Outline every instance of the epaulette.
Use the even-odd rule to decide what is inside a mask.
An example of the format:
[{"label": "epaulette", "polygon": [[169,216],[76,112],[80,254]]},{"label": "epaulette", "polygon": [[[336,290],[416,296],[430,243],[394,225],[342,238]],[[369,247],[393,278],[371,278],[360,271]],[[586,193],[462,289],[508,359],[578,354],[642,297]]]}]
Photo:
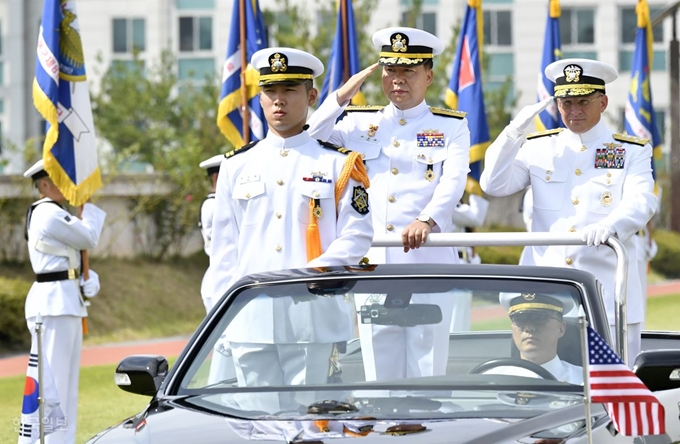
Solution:
[{"label": "epaulette", "polygon": [[534,139],[542,137],[555,135],[563,131],[565,129],[563,128],[557,128],[555,129],[541,131],[528,134],[526,138],[528,140]]},{"label": "epaulette", "polygon": [[612,137],[618,141],[625,142],[638,145],[643,146],[649,143],[649,139],[639,137],[631,135],[620,133],[615,133]]},{"label": "epaulette", "polygon": [[224,154],[225,158],[229,158],[235,155],[240,154],[245,152],[256,145],[259,141],[258,139],[258,141],[254,141],[247,144],[239,148],[235,148],[235,149]]},{"label": "epaulette", "polygon": [[325,148],[333,150],[338,152],[342,154],[348,154],[352,152],[350,149],[336,145],[326,141],[319,140],[317,139],[318,143]]},{"label": "epaulette", "polygon": [[431,113],[437,115],[438,115],[460,119],[464,119],[467,114],[467,112],[460,111],[438,107],[429,107]]},{"label": "epaulette", "polygon": [[369,105],[350,105],[345,108],[346,113],[347,112],[374,112],[381,111],[384,107],[385,106]]}]

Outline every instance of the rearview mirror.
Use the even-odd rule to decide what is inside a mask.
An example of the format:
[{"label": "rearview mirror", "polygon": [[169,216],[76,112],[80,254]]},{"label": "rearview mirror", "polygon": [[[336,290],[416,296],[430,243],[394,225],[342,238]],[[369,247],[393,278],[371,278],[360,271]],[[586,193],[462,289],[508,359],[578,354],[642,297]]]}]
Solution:
[{"label": "rearview mirror", "polygon": [[442,320],[442,314],[441,309],[438,305],[428,304],[410,304],[404,307],[389,308],[379,304],[361,305],[360,314],[361,324],[393,325],[403,327],[409,327],[421,325],[439,324]]}]

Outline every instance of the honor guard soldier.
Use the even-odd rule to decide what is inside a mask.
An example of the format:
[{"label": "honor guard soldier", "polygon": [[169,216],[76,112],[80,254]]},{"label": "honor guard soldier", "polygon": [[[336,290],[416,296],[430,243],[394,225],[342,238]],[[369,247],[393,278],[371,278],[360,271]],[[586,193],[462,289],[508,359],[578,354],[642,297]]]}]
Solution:
[{"label": "honor guard soldier", "polygon": [[[533,194],[533,211],[532,232],[580,232],[588,246],[544,246],[526,247],[522,257],[521,264],[572,267],[592,272],[603,284],[605,305],[614,338],[616,255],[609,247],[590,248],[607,241],[610,236],[617,236],[625,245],[631,259],[637,256],[634,234],[645,227],[657,207],[651,168],[652,149],[647,140],[616,133],[607,128],[601,116],[609,104],[604,86],[617,78],[618,72],[608,64],[588,59],[564,59],[548,65],[545,70],[546,76],[554,82],[557,107],[567,127],[523,136],[524,131],[537,114],[551,103],[551,99],[523,108],[487,150],[481,184],[483,190],[493,196],[509,196],[531,185]],[[627,288],[627,309],[629,365],[640,351],[641,329],[644,318],[644,299],[635,259],[629,261]]]},{"label": "honor guard soldier", "polygon": [[[213,218],[216,185],[221,163],[225,156],[222,153],[200,162],[199,167],[205,169],[211,184],[211,190],[206,197],[202,204],[200,209],[199,224],[204,243],[204,250],[207,255],[210,256],[212,236]],[[210,295],[210,286],[206,283],[207,272],[202,282],[201,291],[203,302],[206,309],[206,313],[210,311],[212,307],[212,301]]]},{"label": "honor guard soldier", "polygon": [[36,341],[35,326],[38,313],[42,318],[43,328],[42,339],[44,358],[48,362],[53,374],[60,400],[60,406],[66,418],[65,428],[55,431],[46,438],[46,442],[74,443],[76,435],[79,372],[83,333],[82,318],[87,317],[87,310],[83,296],[92,297],[96,296],[100,288],[98,275],[90,268],[87,282],[80,274],[81,262],[80,250],[92,249],[98,244],[106,215],[101,209],[90,203],[83,204],[82,220],[70,214],[63,206],[65,198],[44,169],[44,163],[41,159],[24,173],[24,177],[31,178],[40,195],[40,199],[31,205],[27,213],[25,234],[28,244],[29,257],[36,279],[29,291],[25,305],[25,314],[28,328],[31,333],[32,341]]},{"label": "honor guard soldier", "polygon": [[[371,200],[374,230],[382,234],[401,234],[404,248],[372,248],[367,256],[371,263],[459,263],[456,248],[419,249],[431,231],[452,232],[452,213],[464,192],[469,165],[470,136],[464,112],[429,107],[425,100],[426,90],[433,80],[433,57],[442,52],[444,45],[436,36],[414,28],[396,27],[379,30],[373,36],[373,42],[380,52],[378,62],[349,79],[347,83],[327,98],[310,119],[310,132],[317,137],[361,152],[371,179]],[[361,324],[360,334],[366,380],[380,380],[445,374],[448,355],[448,336],[454,299],[421,294],[411,298],[414,303],[436,303],[441,306],[444,321],[435,325],[407,327]],[[382,87],[390,105],[375,107],[357,107],[347,106],[364,81],[378,66],[382,66]],[[336,120],[345,112],[346,116],[336,124]]]},{"label": "honor guard soldier", "polygon": [[[311,54],[291,48],[264,48],[252,55],[251,63],[259,72],[260,100],[269,128],[266,138],[229,152],[222,163],[216,191],[210,269],[213,299],[219,299],[235,281],[247,274],[291,268],[357,265],[370,247],[373,235],[367,190],[369,183],[360,155],[343,148],[313,139],[305,130],[308,107],[315,103],[318,94],[312,80],[323,72],[323,64]],[[322,384],[327,382],[331,354],[334,343],[346,341],[352,338],[351,320],[348,306],[342,297],[321,298],[312,304],[294,303],[291,297],[257,299],[248,303],[227,329],[225,339],[230,341],[239,386]],[[279,328],[272,330],[272,319]],[[298,332],[304,332],[304,338],[297,337]]]}]

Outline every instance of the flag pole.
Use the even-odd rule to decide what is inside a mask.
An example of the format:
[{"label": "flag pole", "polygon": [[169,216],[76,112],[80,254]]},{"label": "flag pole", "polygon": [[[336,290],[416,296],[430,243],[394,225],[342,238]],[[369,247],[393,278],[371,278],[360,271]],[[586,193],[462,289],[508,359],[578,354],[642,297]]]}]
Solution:
[{"label": "flag pole", "polygon": [[39,312],[36,319],[35,333],[36,332],[38,352],[37,350],[38,370],[38,379],[39,413],[38,417],[39,421],[39,440],[41,444],[45,444],[44,415],[44,405],[45,401],[44,397],[43,372],[43,358],[42,337],[43,329],[42,324],[43,324],[41,315]]},{"label": "flag pole", "polygon": [[579,324],[581,336],[581,343],[582,363],[584,387],[585,424],[586,430],[587,444],[592,444],[592,432],[591,409],[591,402],[589,378],[588,367],[589,362],[588,349],[587,327],[588,323],[582,305],[579,309]]},{"label": "flag pole", "polygon": [[342,26],[343,46],[342,44],[343,52],[343,58],[344,62],[343,67],[343,82],[347,82],[350,77],[349,69],[350,67],[349,53],[348,28],[348,7],[347,0],[340,0],[340,9]]},{"label": "flag pole", "polygon": [[248,64],[247,55],[246,26],[246,19],[245,0],[237,0],[240,6],[239,11],[240,39],[241,59],[241,81],[240,90],[241,88],[242,118],[243,123],[242,130],[244,144],[248,144],[250,140],[249,127],[249,114],[248,97],[246,79],[246,72]]}]

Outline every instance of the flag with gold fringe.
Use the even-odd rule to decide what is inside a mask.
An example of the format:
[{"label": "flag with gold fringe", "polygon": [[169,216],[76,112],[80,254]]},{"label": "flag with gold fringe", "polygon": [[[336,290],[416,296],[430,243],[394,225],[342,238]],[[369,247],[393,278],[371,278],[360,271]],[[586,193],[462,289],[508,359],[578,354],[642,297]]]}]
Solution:
[{"label": "flag with gold fringe", "polygon": [[[554,84],[545,74],[545,68],[550,64],[561,59],[561,48],[559,22],[561,11],[559,0],[549,0],[548,10],[542,58],[540,70],[538,74],[537,97],[537,102],[540,102],[554,95]],[[563,126],[562,122],[555,103],[553,102],[544,110],[537,115],[535,121],[536,127],[538,131],[543,131],[557,128]]]},{"label": "flag with gold fringe", "polygon": [[[352,0],[337,0],[337,12],[336,33],[329,60],[327,64],[328,68],[321,91],[318,102],[322,104],[328,95],[339,88],[353,75],[360,71],[359,52],[358,45]],[[351,105],[366,105],[363,93],[360,90],[351,100]]]},{"label": "flag with gold fringe", "polygon": [[[635,48],[631,70],[631,82],[625,108],[625,131],[629,134],[649,140],[653,149],[652,164],[652,173],[656,182],[655,159],[661,159],[661,137],[657,126],[656,117],[653,106],[650,82],[650,77],[653,58],[653,38],[649,8],[647,0],[639,0],[636,7],[637,21]],[[655,193],[658,188],[655,184]]]},{"label": "flag with gold fringe", "polygon": [[[243,146],[245,142],[243,123],[242,84],[242,51],[246,50],[246,59],[248,63],[245,74],[245,84],[247,99],[247,107],[249,126],[249,134],[248,141],[262,140],[265,136],[267,131],[267,126],[263,111],[259,101],[259,94],[260,90],[258,83],[259,73],[249,63],[250,59],[255,52],[268,46],[264,20],[257,0],[234,0],[229,37],[225,61],[223,65],[222,85],[217,117],[217,125],[222,133],[235,148]],[[246,43],[242,46],[240,21],[241,3],[244,7]]]},{"label": "flag with gold fringe", "polygon": [[482,191],[479,184],[485,152],[490,143],[490,136],[486,114],[482,86],[481,55],[480,51],[483,44],[483,29],[482,0],[468,0],[466,10],[457,45],[457,49],[453,65],[453,69],[445,99],[446,105],[450,108],[467,112],[467,117],[470,134],[470,168],[466,187],[466,191],[472,194],[482,195]]},{"label": "flag with gold fringe", "polygon": [[95,131],[86,74],[84,55],[75,0],[44,0],[40,30],[38,38],[35,73],[33,85],[33,99],[35,107],[46,121],[46,134],[43,146],[43,157],[46,171],[67,200],[75,206],[83,205],[101,185],[101,177],[97,157]]}]

